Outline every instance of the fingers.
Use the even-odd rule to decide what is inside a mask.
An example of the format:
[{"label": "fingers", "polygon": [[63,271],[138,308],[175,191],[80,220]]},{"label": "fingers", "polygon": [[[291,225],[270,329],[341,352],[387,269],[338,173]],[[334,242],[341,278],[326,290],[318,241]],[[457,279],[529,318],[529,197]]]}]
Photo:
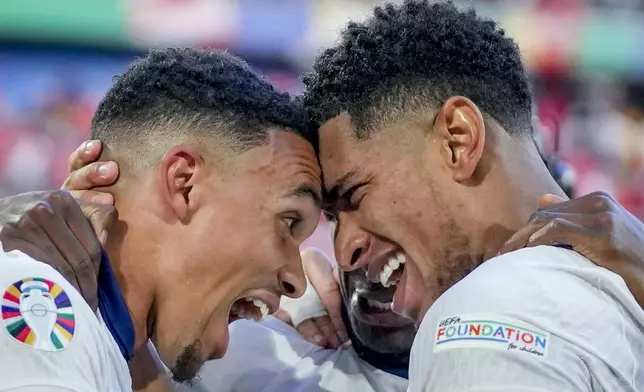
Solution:
[{"label": "fingers", "polygon": [[77,191],[68,191],[75,199],[87,202],[94,203],[109,205],[114,205],[115,200],[112,194],[100,192],[92,190],[81,190]]},{"label": "fingers", "polygon": [[531,247],[543,245],[564,244],[570,245],[578,252],[588,257],[588,248],[587,244],[592,241],[594,235],[592,231],[584,227],[563,218],[555,218],[534,233],[529,239],[526,246]]},{"label": "fingers", "polygon": [[314,319],[310,319],[302,322],[297,328],[297,329],[304,338],[311,343],[317,345],[321,347],[325,347],[328,341],[323,332]]},{"label": "fingers", "polygon": [[293,326],[292,318],[291,317],[289,313],[283,309],[280,308],[274,313],[272,315],[288,325]]},{"label": "fingers", "polygon": [[68,190],[73,190],[77,191],[86,190],[96,187],[112,185],[118,177],[119,172],[117,162],[109,161],[107,162],[98,162],[90,163],[84,166],[71,171],[63,184],[62,188]]},{"label": "fingers", "polygon": [[80,204],[84,217],[86,217],[99,241],[103,247],[106,243],[108,234],[111,228],[115,225],[118,220],[118,212],[114,207],[95,203],[86,203],[81,201]]},{"label": "fingers", "polygon": [[[39,241],[37,246],[31,242],[22,238],[18,238],[6,236],[2,238],[2,243],[4,251],[9,252],[15,250],[19,250],[35,260],[43,262],[53,258],[47,254],[51,254],[43,250],[44,246],[44,241]],[[77,285],[73,274],[70,279],[59,270],[56,268],[72,285]],[[75,286],[77,290],[79,288]]]},{"label": "fingers", "polygon": [[[552,212],[560,212],[582,214],[603,212],[616,210],[621,208],[613,196],[607,192],[601,191],[597,191],[577,198],[559,202],[540,208],[540,210],[546,210]],[[553,201],[552,195],[544,195],[548,201]]]},{"label": "fingers", "polygon": [[341,309],[342,305],[342,301],[340,289],[338,282],[334,277],[333,269],[327,257],[320,251],[314,248],[309,248],[302,252],[302,260],[304,268],[309,279],[319,296],[326,310],[340,342],[344,342],[348,340],[348,335],[342,317]]},{"label": "fingers", "polygon": [[[520,249],[534,243],[535,239],[535,234],[545,226],[556,219],[566,220],[575,223],[577,226],[589,229],[595,229],[602,221],[601,215],[595,214],[578,214],[551,212],[542,210],[535,214],[527,224],[512,235],[505,243],[502,247],[499,253],[504,254]],[[555,242],[563,244],[568,244],[563,237]],[[569,244],[574,246],[576,244]]]},{"label": "fingers", "polygon": [[[97,295],[98,288],[97,283],[98,266],[100,265],[101,246],[93,232],[91,226],[76,203],[68,193],[60,192],[51,197],[48,203],[42,203],[35,207],[34,214],[50,215],[38,220],[42,223],[42,227],[65,260],[73,260],[72,269],[81,293],[91,307],[95,308],[98,302]],[[61,210],[57,211],[52,209],[52,205],[58,205]],[[70,200],[57,200],[56,198],[67,198]]]},{"label": "fingers", "polygon": [[31,252],[37,259],[55,268],[80,291],[91,307],[95,310],[97,303],[97,268],[100,264],[101,246],[90,224],[77,203],[69,193],[63,190],[25,193],[0,200],[0,238],[5,246],[9,247],[12,243],[22,246],[21,250]]},{"label": "fingers", "polygon": [[542,208],[547,207],[551,205],[557,204],[565,201],[564,199],[560,197],[553,194],[545,194],[540,198],[539,203],[539,208]]},{"label": "fingers", "polygon": [[89,140],[80,145],[68,158],[68,172],[70,173],[79,169],[98,159],[102,151],[102,143],[98,140]]},{"label": "fingers", "polygon": [[314,319],[315,322],[325,338],[326,338],[327,342],[326,348],[335,349],[339,348],[343,342],[341,342],[339,337],[336,332],[336,329],[331,320],[329,316],[323,316]]},{"label": "fingers", "polygon": [[71,171],[61,188],[71,191],[72,196],[77,199],[89,202],[100,203],[110,205],[114,205],[114,198],[112,194],[88,190],[95,187],[112,185],[117,179],[119,173],[117,163],[111,162],[95,162]]},{"label": "fingers", "polygon": [[[82,291],[78,281],[73,267],[66,256],[59,248],[49,234],[39,218],[41,224],[37,224],[30,216],[23,216],[18,223],[21,237],[24,241],[20,243],[20,247],[13,247],[22,251],[38,260],[46,263],[50,265],[54,268],[68,281],[78,290]],[[59,233],[67,232],[68,235],[71,235],[62,219],[54,229]],[[40,205],[34,208],[41,215],[46,214],[50,214],[51,210],[45,211],[48,207]]]}]

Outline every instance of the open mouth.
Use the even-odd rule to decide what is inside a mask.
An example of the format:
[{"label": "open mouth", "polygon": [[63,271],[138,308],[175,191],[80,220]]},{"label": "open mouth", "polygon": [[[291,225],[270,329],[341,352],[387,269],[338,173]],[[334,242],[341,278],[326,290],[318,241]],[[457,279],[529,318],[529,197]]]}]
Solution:
[{"label": "open mouth", "polygon": [[396,285],[401,279],[403,275],[404,270],[406,261],[406,256],[401,252],[399,251],[394,254],[390,256],[387,261],[383,266],[378,276],[381,284],[385,287],[390,287]]},{"label": "open mouth", "polygon": [[[361,295],[356,295],[357,305],[359,311],[354,313],[355,317],[365,324],[383,327],[394,328],[403,327],[410,324],[411,321],[398,315],[392,311],[392,300],[393,292],[379,293],[382,295],[371,295],[376,293],[372,293]],[[367,298],[367,296],[372,298]]]},{"label": "open mouth", "polygon": [[271,306],[263,299],[250,295],[236,300],[232,305],[229,312],[229,324],[237,320],[243,319],[254,320],[258,322],[262,321],[267,315],[274,312],[273,306]]},{"label": "open mouth", "polygon": [[391,312],[391,307],[392,303],[391,301],[383,302],[376,300],[359,297],[358,302],[359,300],[359,305],[364,312],[364,313],[377,314],[382,314],[386,313]]},{"label": "open mouth", "polygon": [[[385,303],[385,305],[390,305],[390,309],[397,314],[406,314],[405,295],[406,290],[407,274],[405,267],[408,261],[407,255],[399,248],[372,260],[368,265],[366,276],[371,282],[378,283],[385,288],[390,289],[394,291],[391,303]],[[379,307],[380,305],[372,303],[373,308]]]}]

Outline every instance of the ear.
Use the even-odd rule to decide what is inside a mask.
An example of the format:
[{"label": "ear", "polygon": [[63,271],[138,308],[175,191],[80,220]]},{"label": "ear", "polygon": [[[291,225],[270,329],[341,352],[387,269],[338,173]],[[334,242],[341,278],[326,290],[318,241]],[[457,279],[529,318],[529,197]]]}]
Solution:
[{"label": "ear", "polygon": [[448,99],[442,106],[436,118],[434,125],[434,132],[441,142],[441,156],[446,166],[451,170],[454,180],[460,182],[466,181],[471,178],[482,156],[485,144],[485,126],[481,112],[475,104],[467,98],[460,96],[456,96]]},{"label": "ear", "polygon": [[191,192],[199,171],[203,169],[203,158],[198,152],[189,146],[183,145],[179,145],[170,149],[164,156],[159,167],[159,185],[161,194],[167,205],[178,220],[183,221],[188,219],[191,211],[196,207],[194,197],[191,200]]}]

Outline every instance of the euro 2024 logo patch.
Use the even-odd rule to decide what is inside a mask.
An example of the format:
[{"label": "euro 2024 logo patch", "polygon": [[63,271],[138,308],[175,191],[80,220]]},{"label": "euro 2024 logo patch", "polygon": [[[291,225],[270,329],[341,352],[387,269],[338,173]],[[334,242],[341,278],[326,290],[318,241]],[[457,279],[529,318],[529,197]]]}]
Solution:
[{"label": "euro 2024 logo patch", "polygon": [[38,350],[54,352],[63,350],[71,341],[74,335],[75,327],[75,319],[71,301],[61,286],[49,280],[41,278],[30,278],[18,281],[7,288],[3,294],[1,311],[5,329],[14,339],[23,344],[34,348]]}]

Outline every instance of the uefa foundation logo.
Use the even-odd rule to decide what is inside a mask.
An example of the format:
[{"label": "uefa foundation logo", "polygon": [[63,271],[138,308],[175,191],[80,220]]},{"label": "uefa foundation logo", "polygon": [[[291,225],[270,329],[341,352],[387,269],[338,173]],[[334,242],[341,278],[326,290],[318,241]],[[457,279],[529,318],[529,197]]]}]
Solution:
[{"label": "uefa foundation logo", "polygon": [[75,319],[71,301],[63,289],[57,284],[49,280],[40,278],[31,278],[17,281],[6,289],[3,295],[1,312],[5,330],[18,342],[42,351],[61,351],[70,343],[74,335],[75,327]]},{"label": "uefa foundation logo", "polygon": [[434,348],[434,353],[459,348],[484,348],[497,349],[531,355],[541,358],[547,357],[548,343],[551,337],[549,333],[523,321],[496,315],[461,315],[442,319],[437,325]]}]

